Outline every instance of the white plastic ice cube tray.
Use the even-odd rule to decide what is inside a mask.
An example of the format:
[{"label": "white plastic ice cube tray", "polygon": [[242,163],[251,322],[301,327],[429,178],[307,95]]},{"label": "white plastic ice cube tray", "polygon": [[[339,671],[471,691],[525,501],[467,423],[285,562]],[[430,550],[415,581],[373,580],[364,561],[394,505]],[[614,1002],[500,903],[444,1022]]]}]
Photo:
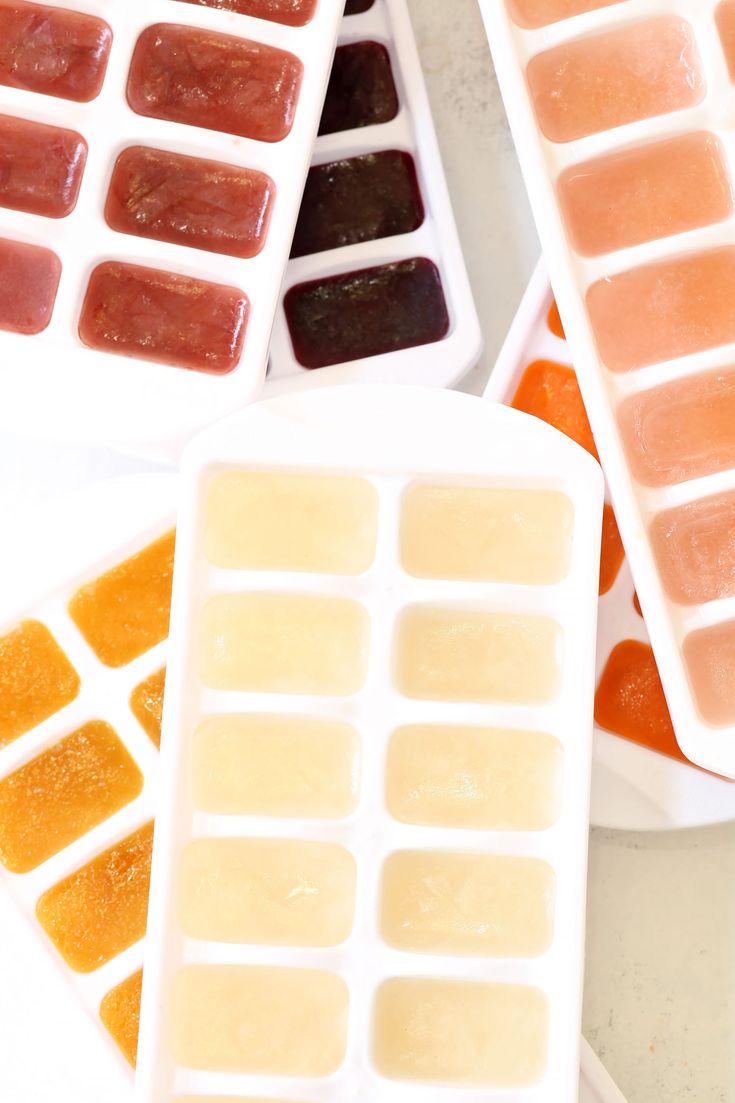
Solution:
[{"label": "white plastic ice cube tray", "polygon": [[[626,830],[657,830],[695,826],[735,819],[735,784],[618,737],[596,726],[593,750],[591,821],[594,825]],[[564,339],[552,333],[547,320],[554,300],[543,259],[537,266],[488,382],[484,398],[510,405],[528,366],[540,359],[572,367],[569,349]],[[613,649],[624,640],[650,642],[645,623],[634,607],[635,586],[626,559],[611,589],[599,601],[597,649],[597,684],[601,677]]]},{"label": "white plastic ice cube tray", "polygon": [[286,271],[283,292],[300,283],[417,257],[432,259],[439,269],[450,319],[450,329],[446,337],[438,342],[319,369],[304,369],[295,357],[281,296],[272,336],[271,356],[264,396],[273,397],[298,382],[304,386],[356,382],[396,382],[449,387],[463,377],[479,360],[483,343],[477,313],[454,218],[421,65],[406,0],[378,0],[363,14],[344,17],[338,45],[364,41],[378,41],[388,49],[399,100],[399,114],[388,123],[317,137],[312,164],[319,165],[344,158],[391,150],[406,151],[414,157],[425,216],[422,225],[412,233],[353,245],[291,260]]},{"label": "white plastic ice cube tray", "polygon": [[[600,356],[585,306],[586,290],[596,281],[650,262],[693,253],[730,242],[733,220],[595,258],[585,258],[572,251],[558,205],[554,186],[562,170],[590,158],[676,135],[706,130],[718,135],[732,163],[733,136],[730,121],[735,95],[715,21],[716,0],[680,0],[669,3],[657,0],[627,0],[530,32],[513,23],[506,0],[480,0],[493,56],[550,275],[612,497],[680,744],[689,759],[715,772],[735,777],[735,724],[718,728],[705,723],[697,709],[681,651],[684,639],[694,629],[733,619],[732,599],[691,607],[678,606],[667,599],[649,541],[648,525],[658,512],[733,486],[735,475],[732,471],[657,490],[645,489],[635,481],[623,450],[615,415],[624,397],[673,379],[732,364],[735,352],[731,344],[695,355],[618,375],[607,369]],[[539,52],[576,38],[628,26],[645,17],[670,14],[687,20],[693,30],[707,87],[703,100],[696,106],[636,122],[565,143],[549,142],[538,128],[525,77],[526,64]]]},{"label": "white plastic ice cube tray", "polygon": [[[114,34],[106,77],[99,97],[85,104],[0,86],[0,113],[77,130],[88,141],[89,153],[76,209],[66,219],[50,219],[0,208],[0,237],[44,245],[56,252],[64,267],[50,326],[38,336],[22,336],[0,331],[0,372],[5,396],[0,421],[6,427],[44,436],[100,440],[144,453],[175,456],[195,431],[252,400],[263,386],[272,324],[322,107],[344,0],[320,0],[312,21],[300,28],[174,0],[44,0],[55,7],[78,10],[107,20]],[[145,28],[158,23],[185,25],[237,36],[292,52],[303,62],[303,78],[291,132],[281,142],[262,142],[138,115],[127,105],[126,86],[134,45]],[[238,287],[248,295],[250,312],[241,362],[231,373],[219,376],[90,350],[78,337],[78,321],[89,277],[96,264],[110,258]],[[125,147],[141,145],[261,170],[275,181],[276,196],[265,246],[258,256],[245,260],[114,232],[106,224],[103,211],[113,165]]]},{"label": "white plastic ice cube tray", "polygon": [[[180,1094],[268,1096],[335,1103],[344,1099],[380,1097],[386,1101],[435,1099],[572,1101],[577,1099],[596,601],[603,483],[599,466],[563,435],[522,414],[457,393],[420,388],[373,385],[330,388],[256,404],[196,439],[184,457],[164,724],[162,774],[165,779],[157,821],[137,1079],[137,1100],[152,1103]],[[175,1065],[168,1046],[171,983],[180,966],[191,962],[308,965],[334,970],[346,980],[351,998],[346,1062],[335,1075],[319,1081],[191,1071]],[[181,933],[174,908],[181,850],[192,837],[229,835],[309,838],[343,842],[358,862],[356,924],[348,941],[332,950],[303,950],[194,941]],[[549,1058],[545,1077],[531,1090],[502,1091],[392,1082],[378,1076],[370,1056],[372,1004],[377,985],[390,975],[418,975],[531,983],[545,991],[550,1007]],[[549,952],[533,960],[435,957],[388,950],[378,935],[377,885],[384,857],[401,846],[538,856],[549,861],[557,876],[555,932]],[[421,721],[475,724],[550,731],[565,749],[561,816],[553,828],[539,833],[451,831],[400,825],[387,814],[384,795],[384,762],[388,737],[399,724]],[[364,779],[357,812],[348,819],[331,823],[203,814],[192,809],[188,783],[192,734],[205,715],[240,711],[349,718],[363,738]],[[204,557],[203,511],[210,480],[221,472],[241,468],[363,475],[379,493],[377,553],[370,570],[357,578],[214,569]],[[372,624],[368,676],[363,690],[349,698],[302,697],[222,692],[203,687],[198,674],[198,628],[203,605],[211,594],[262,589],[354,597],[367,608]],[[418,580],[402,571],[397,544],[401,496],[412,480],[559,490],[572,500],[575,520],[569,574],[559,585],[542,587]],[[398,693],[393,676],[395,630],[400,613],[415,602],[477,610],[545,614],[555,618],[563,632],[560,684],[556,698],[544,706],[504,706],[410,701]]]}]

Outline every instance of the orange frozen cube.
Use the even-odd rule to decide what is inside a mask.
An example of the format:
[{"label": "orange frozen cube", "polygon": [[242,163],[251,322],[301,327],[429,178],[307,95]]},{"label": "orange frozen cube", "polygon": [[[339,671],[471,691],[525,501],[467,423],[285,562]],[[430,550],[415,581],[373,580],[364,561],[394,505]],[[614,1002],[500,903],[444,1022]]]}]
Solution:
[{"label": "orange frozen cube", "polygon": [[13,873],[25,873],[45,861],[137,797],[143,786],[142,774],[110,725],[103,721],[91,721],[0,781],[0,861]]},{"label": "orange frozen cube", "polygon": [[635,640],[627,640],[618,644],[611,653],[597,688],[595,704],[595,721],[601,728],[648,748],[688,763],[678,745],[653,652],[649,645]]},{"label": "orange frozen cube", "polygon": [[597,458],[597,453],[582,396],[575,374],[572,368],[551,361],[540,360],[531,364],[525,371],[512,402],[513,408],[532,414],[556,428],[575,441]]},{"label": "orange frozen cube", "polygon": [[547,318],[547,323],[549,328],[553,335],[565,341],[566,337],[558,306],[556,300],[553,300]]},{"label": "orange frozen cube", "polygon": [[146,733],[156,746],[160,747],[163,704],[166,671],[164,667],[152,675],[134,689],[130,698],[130,708]]},{"label": "orange frozen cube", "polygon": [[79,676],[47,628],[39,621],[27,620],[0,639],[0,748],[30,730],[67,705],[78,696],[80,685]]},{"label": "orange frozen cube", "polygon": [[69,603],[69,613],[82,634],[101,662],[115,668],[125,665],[167,637],[169,623],[175,537],[174,530],[77,591]]},{"label": "orange frozen cube", "polygon": [[142,970],[139,970],[106,994],[100,1005],[100,1017],[104,1025],[133,1069],[136,1065],[140,1016],[140,1005],[142,985]]},{"label": "orange frozen cube", "polygon": [[612,506],[606,503],[603,512],[600,581],[599,592],[601,596],[610,591],[616,580],[625,557],[624,548]]}]

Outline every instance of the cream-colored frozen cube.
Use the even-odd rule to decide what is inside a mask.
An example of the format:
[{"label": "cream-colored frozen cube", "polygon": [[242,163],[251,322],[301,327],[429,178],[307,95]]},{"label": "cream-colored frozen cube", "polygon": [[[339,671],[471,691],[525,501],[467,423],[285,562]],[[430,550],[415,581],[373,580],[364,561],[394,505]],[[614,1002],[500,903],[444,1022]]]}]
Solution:
[{"label": "cream-colored frozen cube", "polygon": [[335,973],[319,970],[264,966],[192,965],[183,967],[173,978],[169,1035],[172,1058],[183,1067],[204,1071],[301,1077],[326,1077],[336,1072],[345,1059],[349,995],[345,982]]},{"label": "cream-colored frozen cube", "polygon": [[295,839],[251,838],[200,838],[189,843],[182,853],[177,912],[182,929],[192,938],[221,942],[320,947],[335,946],[347,938],[353,927],[357,865],[351,853],[339,844]]},{"label": "cream-colored frozen cube", "polygon": [[569,498],[559,491],[415,484],[405,492],[402,505],[400,537],[402,565],[409,574],[423,578],[505,582],[514,584],[549,585],[560,582],[569,571],[575,511]]},{"label": "cream-colored frozen cube", "polygon": [[547,733],[518,730],[446,725],[414,725],[397,729],[390,740],[386,771],[386,800],[390,814],[402,822],[428,826],[490,830],[540,831],[551,827],[558,818],[562,795],[564,751],[559,741]]},{"label": "cream-colored frozen cube", "polygon": [[200,635],[199,668],[203,682],[211,688],[254,692],[335,696],[348,696],[361,690],[367,676],[370,622],[366,609],[355,600],[327,596],[273,592],[216,595],[209,599],[203,610]]},{"label": "cream-colored frozen cube", "polygon": [[520,1088],[533,1085],[542,1077],[546,1066],[548,1038],[548,1002],[542,990],[527,986],[420,978],[393,978],[384,982],[377,991],[374,1012],[374,1059],[379,1072],[387,1078],[493,1088]]},{"label": "cream-colored frozen cube", "polygon": [[413,952],[498,957],[533,957],[544,953],[550,945],[554,919],[555,873],[546,862],[532,858],[438,851],[398,851],[388,857],[383,868],[381,898],[381,930],[384,940],[392,947]]},{"label": "cream-colored frozen cube", "polygon": [[398,624],[396,676],[399,691],[412,699],[462,701],[484,703],[538,704],[552,700],[558,690],[562,633],[557,621],[545,616],[530,616],[456,608],[417,606],[406,609]]},{"label": "cream-colored frozen cube", "polygon": [[218,567],[239,569],[310,572],[357,576],[369,568],[374,558],[377,530],[378,496],[373,484],[362,478],[250,470],[234,470],[215,476],[209,485],[206,504],[205,545],[207,558]]},{"label": "cream-colored frozen cube", "polygon": [[349,816],[357,806],[360,782],[360,741],[356,730],[342,721],[280,715],[216,715],[204,721],[195,732],[193,741],[192,784],[194,805],[199,809],[211,813],[337,819]]}]

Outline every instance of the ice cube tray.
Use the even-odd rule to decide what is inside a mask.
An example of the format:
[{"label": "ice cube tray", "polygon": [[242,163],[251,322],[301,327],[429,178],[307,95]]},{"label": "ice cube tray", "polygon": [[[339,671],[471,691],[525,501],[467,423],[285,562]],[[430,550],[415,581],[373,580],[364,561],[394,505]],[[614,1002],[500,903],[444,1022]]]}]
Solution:
[{"label": "ice cube tray", "polygon": [[[98,0],[53,0],[45,6],[56,19],[68,8],[102,20],[113,31],[109,59],[99,95],[83,103],[51,94],[0,84],[0,114],[78,133],[88,146],[76,207],[65,217],[52,219],[22,210],[0,207],[0,238],[52,250],[62,267],[50,324],[34,336],[0,329],[4,387],[3,425],[45,436],[100,440],[140,452],[173,457],[196,430],[251,400],[262,387],[274,314],[323,101],[343,6],[342,0],[318,0],[311,20],[299,26],[251,16],[209,5],[170,0],[147,0],[146,4]],[[174,155],[204,159],[263,174],[271,180],[271,206],[254,230],[263,249],[248,259],[112,230],[103,215],[114,165],[123,151],[142,146],[162,151],[179,184],[189,162],[176,162]],[[133,322],[138,273],[98,267],[112,262],[166,272],[171,278],[157,279],[149,294],[167,304],[203,302],[201,316],[189,305],[187,351],[201,345],[203,371],[169,366],[180,325],[164,325],[148,300],[144,328],[153,340],[136,344],[137,333],[123,332]],[[234,92],[225,79],[230,68],[254,65],[247,43],[255,43],[258,63],[267,67],[277,103],[282,99],[284,126],[263,130],[270,102],[264,100],[246,127],[211,107],[212,96]],[[46,253],[6,258],[5,289],[22,287],[28,264],[43,264],[50,287],[58,274]],[[188,36],[198,33],[214,36],[205,48],[197,44],[200,87],[195,97],[185,94],[187,51],[195,49]],[[172,108],[154,60],[146,70],[141,42],[154,58],[165,52],[162,73],[180,65]],[[87,338],[134,353],[131,357],[87,347],[78,332],[91,275],[97,271],[83,330]],[[38,328],[45,320],[46,300],[29,320],[22,300],[25,327]],[[121,306],[117,329],[99,302]],[[221,59],[212,78],[201,77],[212,53]],[[127,184],[136,190],[140,165],[127,167]],[[211,284],[230,289],[216,309]],[[243,293],[249,303],[243,338]],[[133,56],[135,60],[129,100],[126,95]],[[306,14],[311,6],[280,6]],[[179,277],[200,281],[205,286],[182,284]],[[187,230],[178,217],[176,234]],[[25,32],[26,56],[33,50]],[[167,363],[146,358],[160,354]],[[166,349],[150,348],[162,340]],[[222,195],[222,181],[213,192]]]},{"label": "ice cube tray", "polygon": [[[457,232],[415,38],[405,0],[375,0],[363,13],[346,16],[340,28],[339,46],[374,42],[387,49],[398,98],[398,113],[389,121],[318,136],[313,159],[314,166],[393,151],[405,152],[414,160],[424,212],[420,226],[408,232],[347,245],[292,259],[287,267],[281,300],[276,315],[265,394],[268,398],[296,386],[310,386],[342,382],[397,382],[450,387],[478,361],[483,345],[478,318]],[[303,368],[294,352],[283,299],[294,286],[407,261],[414,258],[427,258],[438,268],[449,317],[449,329],[444,339],[316,369]],[[310,209],[307,194],[303,210]]]},{"label": "ice cube tray", "polygon": [[[652,541],[652,528],[664,512],[697,503],[733,487],[733,470],[724,433],[714,446],[712,417],[722,407],[716,398],[696,415],[680,417],[669,399],[661,400],[673,419],[668,442],[689,425],[701,453],[679,451],[684,469],[670,469],[655,479],[643,474],[624,442],[619,420],[622,407],[656,386],[678,382],[696,389],[707,376],[724,377],[733,360],[733,293],[728,278],[733,207],[731,187],[732,133],[728,118],[735,91],[727,65],[733,47],[726,19],[733,5],[689,0],[675,4],[630,0],[607,3],[584,1],[547,7],[508,0],[480,0],[492,51],[551,277],[666,692],[678,740],[688,758],[712,771],[734,776],[735,695],[729,690],[734,626],[729,552],[725,551],[716,573],[717,585],[684,598],[666,578]],[[710,135],[709,146],[681,160],[683,144],[702,132]],[[674,518],[672,534],[684,545],[691,511]],[[697,577],[704,578],[713,548],[702,546]],[[685,171],[666,172],[665,164],[679,164]]]},{"label": "ice cube tray", "polygon": [[[637,606],[635,589],[627,561],[619,556],[622,549],[615,538],[608,492],[605,529],[612,533],[603,544],[603,557],[608,566],[602,570],[597,649],[598,719],[594,738],[591,819],[595,825],[628,830],[655,830],[696,826],[735,819],[735,787],[732,782],[692,767],[681,754],[678,762],[673,730],[655,667],[646,626]],[[533,412],[592,446],[581,398],[572,381],[571,354],[563,335],[543,260],[535,271],[484,393],[487,398]],[[538,373],[534,395],[518,390],[535,369]],[[548,382],[561,388],[555,396]]]},{"label": "ice cube tray", "polygon": [[[163,790],[157,825],[136,1087],[139,1103],[174,1097],[221,1095],[332,1101],[375,1093],[386,1099],[574,1099],[577,1093],[595,617],[603,484],[598,466],[564,436],[523,415],[455,392],[375,384],[321,389],[254,405],[192,443],[184,461],[163,742]],[[401,950],[381,939],[379,888],[385,862],[403,850],[435,849],[442,860],[464,852],[483,858],[535,859],[556,884],[553,935],[537,957],[526,942],[506,949],[512,956],[457,956]],[[421,578],[408,576],[399,551],[402,509],[432,485],[523,492],[532,488],[573,505],[568,568],[548,567],[536,586],[518,581],[521,559],[513,555],[511,582],[451,580],[424,563]],[[228,923],[263,920],[263,901],[253,909],[208,908],[212,896],[195,891],[207,878],[207,849],[234,838],[233,862],[251,861],[240,847],[279,839],[341,848],[354,858],[357,878],[354,925],[327,938],[334,945],[295,947],[300,932],[273,926],[273,945],[256,944],[253,927],[233,929]],[[517,1024],[522,1035],[548,1011],[548,1059],[537,1069],[523,1046],[513,1074],[534,1082],[529,1088],[509,1089],[506,1070],[484,1071],[485,1084],[458,1085],[455,1070],[430,1068],[398,1081],[388,1055],[373,1057],[385,1021],[411,996],[394,978],[417,979],[442,978],[446,1005],[468,994],[452,982],[481,982],[470,994],[497,1014],[499,999],[520,997]],[[442,725],[479,728],[511,729],[511,735],[491,735],[517,754],[529,738],[533,754],[551,754],[530,785],[539,797],[523,814],[506,809],[498,830],[412,825],[417,816],[395,766],[416,737],[406,726],[419,724],[443,741]],[[233,765],[262,713],[294,723],[348,724],[358,733],[362,762],[356,809],[339,820],[262,815],[265,786],[242,788],[249,775]],[[289,529],[306,518],[287,506],[270,529],[240,523],[260,478],[280,474],[344,490],[343,477],[356,481],[367,503],[355,514],[321,507],[308,524],[311,535],[342,528],[342,573],[316,573],[311,546]],[[262,973],[218,971],[253,966],[278,968],[277,988],[313,983],[313,1015],[296,998],[281,1005],[275,1037],[299,1037],[286,1062],[268,1043],[248,1068],[222,1048],[242,1017],[260,1034],[275,1011],[261,1004],[257,1022],[249,1015],[248,987],[262,985]],[[454,618],[465,618],[459,637],[472,651],[489,624],[507,629],[504,661],[523,637],[539,661],[510,663],[462,685],[471,664],[431,663],[426,647],[452,643]],[[268,540],[282,569],[240,570]],[[192,1034],[189,997],[196,988],[210,1009]],[[554,793],[557,749],[563,748],[561,798],[556,819]],[[298,652],[295,622],[310,623],[316,636]],[[307,1037],[315,1022],[335,1032],[316,1044]],[[237,520],[224,528],[204,520],[207,508],[222,520]],[[211,986],[222,982],[231,994],[219,1003]],[[559,519],[547,544],[555,548],[565,524]],[[269,640],[252,652],[256,627]],[[445,546],[420,540],[416,554]],[[217,771],[223,747],[236,757]],[[333,891],[343,906],[350,887]],[[267,663],[280,652],[278,675]],[[278,776],[290,777],[286,755]],[[452,814],[433,812],[435,825]],[[181,1016],[172,1035],[174,1004]]]}]

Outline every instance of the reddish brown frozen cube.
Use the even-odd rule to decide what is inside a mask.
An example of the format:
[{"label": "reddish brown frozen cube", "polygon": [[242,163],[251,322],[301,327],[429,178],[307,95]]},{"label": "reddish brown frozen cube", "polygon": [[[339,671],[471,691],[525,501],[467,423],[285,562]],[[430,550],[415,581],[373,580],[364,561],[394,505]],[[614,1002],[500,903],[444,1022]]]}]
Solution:
[{"label": "reddish brown frozen cube", "polygon": [[159,23],[146,29],[139,37],[132,58],[127,91],[129,105],[138,114],[268,142],[278,142],[291,131],[304,68],[298,58],[287,52],[255,42],[198,28]]},{"label": "reddish brown frozen cube", "polygon": [[20,0],[0,0],[0,83],[29,91],[81,102],[91,101],[98,95],[103,83],[112,41],[112,32],[106,21],[87,14]]},{"label": "reddish brown frozen cube", "polygon": [[250,258],[261,251],[266,237],[276,187],[266,174],[249,169],[144,147],[131,147],[121,154],[114,168],[105,210],[107,223],[117,231],[242,258]]},{"label": "reddish brown frozen cube", "polygon": [[33,335],[45,330],[51,319],[61,273],[61,261],[50,249],[0,238],[0,329],[20,334]]},{"label": "reddish brown frozen cube", "polygon": [[240,290],[190,277],[109,260],[99,265],[91,275],[80,319],[79,332],[82,341],[94,349],[214,374],[226,374],[237,366],[242,351],[249,309],[248,299]]},{"label": "reddish brown frozen cube", "polygon": [[0,119],[0,206],[16,210],[54,218],[62,218],[69,214],[76,205],[87,156],[87,144],[80,134],[74,131],[2,115]]},{"label": "reddish brown frozen cube", "polygon": [[234,12],[291,26],[305,26],[313,17],[318,0],[183,0],[185,2],[211,8]]}]

